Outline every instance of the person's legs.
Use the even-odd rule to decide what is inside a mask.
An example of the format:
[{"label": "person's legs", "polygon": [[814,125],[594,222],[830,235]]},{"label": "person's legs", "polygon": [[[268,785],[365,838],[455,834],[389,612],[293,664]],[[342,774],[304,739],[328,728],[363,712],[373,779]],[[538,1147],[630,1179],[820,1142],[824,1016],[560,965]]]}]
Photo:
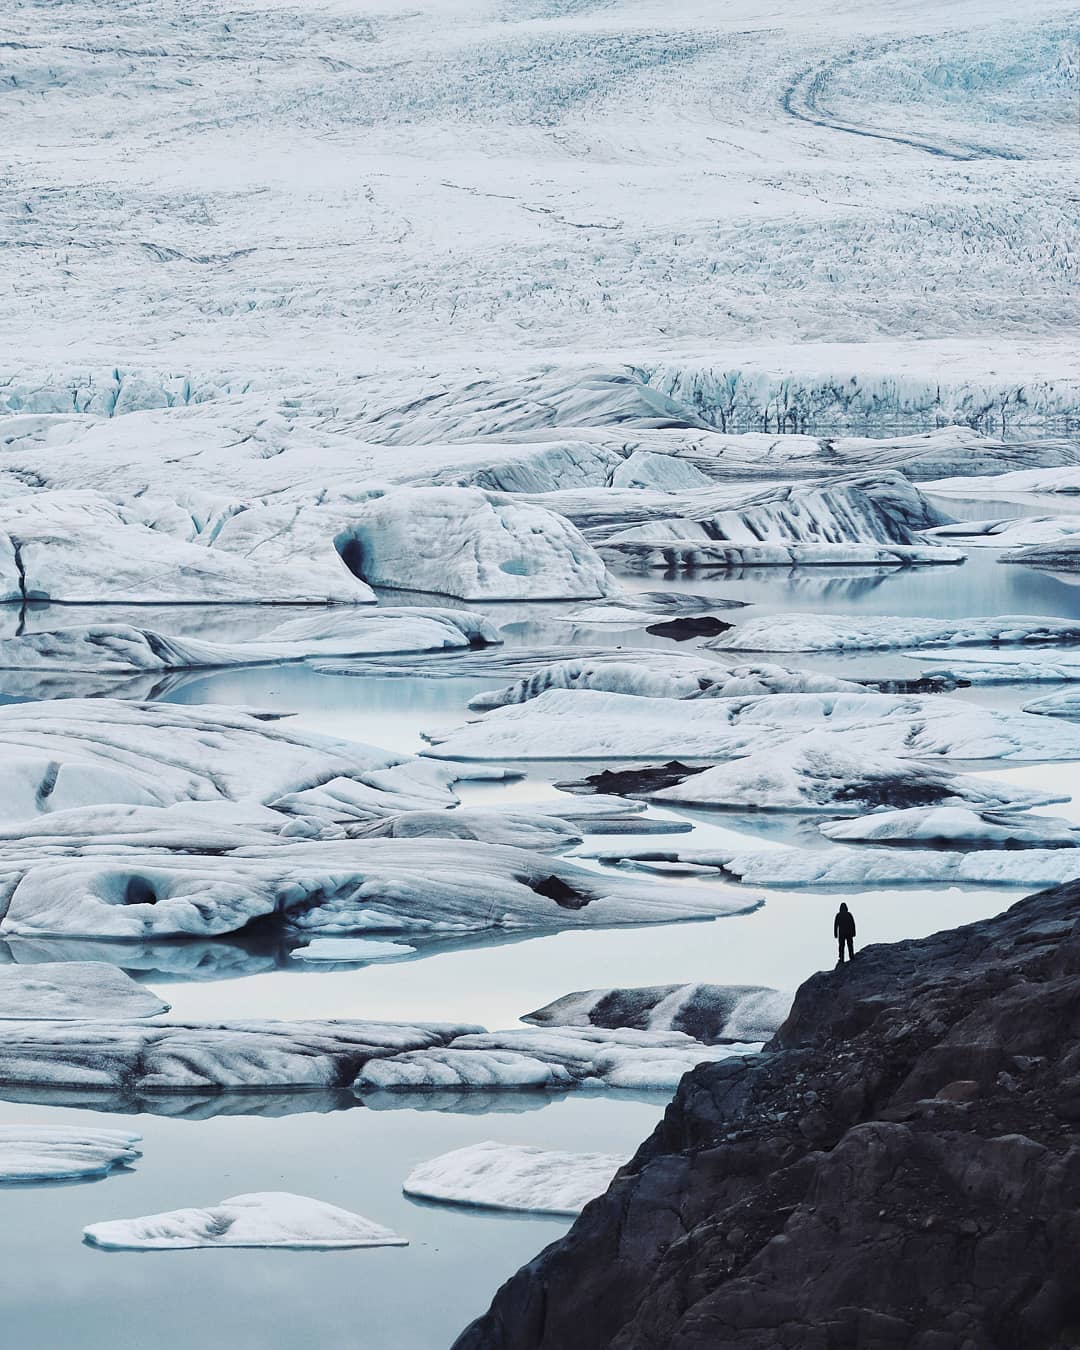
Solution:
[{"label": "person's legs", "polygon": [[838,959],[840,964],[843,964],[845,960],[845,940],[842,936],[839,940]]},{"label": "person's legs", "polygon": [[854,953],[853,946],[853,937],[847,937],[846,940],[848,960],[853,960]]}]

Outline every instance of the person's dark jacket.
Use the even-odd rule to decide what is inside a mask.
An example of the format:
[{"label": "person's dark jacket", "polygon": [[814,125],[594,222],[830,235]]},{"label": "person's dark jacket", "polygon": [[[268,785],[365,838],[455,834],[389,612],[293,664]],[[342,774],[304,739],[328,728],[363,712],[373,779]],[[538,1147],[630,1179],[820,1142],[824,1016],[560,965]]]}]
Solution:
[{"label": "person's dark jacket", "polygon": [[845,909],[838,912],[834,920],[834,937],[838,939],[853,939],[856,935],[856,927],[854,918],[851,912]]}]

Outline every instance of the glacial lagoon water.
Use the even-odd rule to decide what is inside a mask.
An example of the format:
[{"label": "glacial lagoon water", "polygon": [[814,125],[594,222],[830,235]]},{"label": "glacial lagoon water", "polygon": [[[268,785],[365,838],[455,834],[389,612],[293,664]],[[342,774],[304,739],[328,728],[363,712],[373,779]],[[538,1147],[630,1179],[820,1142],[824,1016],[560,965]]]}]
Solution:
[{"label": "glacial lagoon water", "polygon": [[[268,1101],[166,1099],[150,1114],[120,1116],[35,1101],[0,1100],[0,1121],[130,1125],[144,1136],[144,1156],[132,1170],[93,1184],[9,1187],[2,1194],[0,1317],[7,1343],[25,1350],[51,1350],[74,1339],[82,1350],[180,1350],[195,1345],[274,1350],[313,1345],[329,1350],[443,1350],[509,1274],[567,1228],[566,1221],[473,1212],[408,1201],[399,1187],[412,1165],[449,1149],[488,1139],[629,1154],[649,1132],[666,1106],[663,1094],[616,1093],[549,1098],[538,1093],[381,1108],[358,1104],[347,1094],[297,1094]],[[832,961],[831,921],[837,894],[746,888],[763,902],[750,913],[703,923],[424,946],[411,958],[360,967],[314,968],[279,950],[234,941],[131,949],[102,943],[96,953],[160,989],[180,1017],[360,1017],[473,1021],[496,1028],[572,989],[704,980],[792,987]],[[1080,589],[1066,577],[998,563],[994,549],[972,549],[964,566],[914,569],[778,569],[623,576],[630,589],[683,591],[745,601],[762,610],[955,617],[1019,612],[1080,618]],[[505,680],[360,675],[284,665],[190,674],[130,693],[185,703],[243,704],[292,713],[306,727],[407,752],[423,748],[422,733],[460,724],[472,695]],[[247,1251],[110,1254],[83,1245],[80,1232],[87,1223],[212,1202],[247,1190],[292,1190],[353,1209],[408,1236],[408,1248],[328,1253]],[[859,944],[919,936],[999,911],[1024,893],[1022,888],[914,887],[844,894],[859,920]],[[170,631],[256,635],[282,620],[275,610],[86,611],[38,608],[2,621],[37,628],[92,618],[156,623]],[[667,647],[641,626],[623,631],[564,622],[569,605],[487,607],[512,642]],[[694,845],[735,840],[746,846],[823,845],[813,820],[783,816],[653,811],[694,825]],[[509,782],[461,785],[465,801],[528,801],[555,796],[554,784],[588,767],[554,762],[528,765],[526,777]],[[875,676],[918,674],[918,663],[895,652],[797,657],[790,664]],[[1076,765],[991,767],[996,776],[1073,791]],[[1015,708],[1035,695],[1031,687],[1013,686],[956,695]],[[50,945],[10,943],[10,959],[43,959]],[[33,697],[33,691],[0,679],[0,698]],[[1080,823],[1080,804],[1045,809]],[[615,841],[588,835],[580,853]],[[49,697],[87,691],[50,686]]]}]

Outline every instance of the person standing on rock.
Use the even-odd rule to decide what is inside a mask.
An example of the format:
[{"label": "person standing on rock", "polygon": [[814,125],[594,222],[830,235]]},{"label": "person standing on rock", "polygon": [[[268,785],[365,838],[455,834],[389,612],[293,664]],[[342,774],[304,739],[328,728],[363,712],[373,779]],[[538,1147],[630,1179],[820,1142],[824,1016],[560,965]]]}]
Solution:
[{"label": "person standing on rock", "polygon": [[834,937],[838,940],[839,950],[839,963],[843,964],[845,960],[845,945],[848,959],[853,960],[854,951],[853,946],[853,941],[856,934],[856,926],[854,918],[846,904],[842,902],[834,919]]}]

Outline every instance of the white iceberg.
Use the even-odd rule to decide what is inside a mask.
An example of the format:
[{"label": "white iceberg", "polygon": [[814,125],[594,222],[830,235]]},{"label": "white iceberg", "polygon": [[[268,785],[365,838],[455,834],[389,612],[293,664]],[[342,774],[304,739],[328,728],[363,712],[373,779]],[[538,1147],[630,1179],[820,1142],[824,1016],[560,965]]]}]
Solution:
[{"label": "white iceberg", "polygon": [[115,1168],[129,1165],[142,1155],[137,1146],[142,1136],[127,1131],[71,1126],[0,1125],[0,1184],[84,1180],[106,1176]]},{"label": "white iceberg", "polygon": [[928,675],[941,674],[977,685],[1007,683],[1064,683],[1080,680],[1080,651],[1058,648],[1033,651],[1002,651],[989,647],[984,649],[921,653],[909,659],[935,663],[924,674]]},{"label": "white iceberg", "polygon": [[1071,535],[1059,540],[1040,544],[1003,553],[999,557],[999,562],[1025,564],[1052,571],[1072,572],[1080,569],[1080,535]]},{"label": "white iceberg", "polygon": [[296,948],[290,953],[291,958],[313,963],[326,962],[370,962],[398,958],[415,952],[416,948],[408,944],[359,938],[341,938],[337,939],[316,939],[304,946]]},{"label": "white iceberg", "polygon": [[[647,569],[672,569],[780,567],[791,568],[820,567],[899,567],[961,564],[967,555],[957,549],[931,545],[830,542],[794,543],[730,544],[711,539],[702,529],[700,538],[692,527],[696,522],[686,522],[685,533],[677,533],[678,522],[659,522],[629,529],[607,539],[597,548],[601,555],[615,555],[624,565]],[[667,529],[673,530],[669,538],[664,536]]]},{"label": "white iceberg", "polygon": [[209,1208],[188,1208],[127,1220],[113,1220],[90,1225],[83,1230],[86,1242],[110,1250],[171,1250],[201,1248],[269,1248],[322,1250],[408,1245],[407,1240],[366,1218],[324,1202],[285,1192],[258,1192],[229,1198]]},{"label": "white iceberg", "polygon": [[954,844],[1008,847],[1075,847],[1080,845],[1080,832],[1067,821],[1032,813],[980,812],[962,805],[942,805],[879,812],[851,819],[824,824],[819,828],[824,835],[837,842],[853,842],[937,845]]},{"label": "white iceberg", "polygon": [[321,556],[296,556],[298,550],[274,556],[266,549],[256,553],[224,547],[220,537],[211,546],[168,528],[158,528],[147,502],[117,503],[94,491],[59,490],[14,497],[0,505],[0,600],[74,603],[252,603],[341,604],[374,603],[374,592],[351,572],[328,542]]},{"label": "white iceberg", "polygon": [[543,666],[526,678],[504,688],[476,695],[469,701],[469,707],[480,711],[529,701],[549,689],[588,689],[657,698],[729,697],[770,693],[860,691],[863,685],[820,672],[802,671],[765,663],[745,664],[731,667],[692,655],[644,650],[625,654],[615,652],[603,658],[589,657],[570,659]]},{"label": "white iceberg", "polygon": [[635,450],[613,471],[610,482],[612,487],[654,489],[667,492],[674,492],[712,486],[713,480],[687,460],[646,450]]},{"label": "white iceberg", "polygon": [[175,637],[126,624],[98,624],[31,633],[0,640],[0,670],[67,670],[119,674],[132,672],[206,668],[324,658],[471,648],[502,642],[496,628],[484,618],[465,611],[415,608],[338,608],[292,620],[271,630],[256,641],[230,643],[186,637]]},{"label": "white iceberg", "polygon": [[68,1088],[84,1093],[113,1089],[136,1095],[178,1091],[199,1092],[305,1091],[347,1087],[369,1060],[445,1045],[460,1035],[478,1028],[460,1024],[401,1024],[339,1019],[331,1021],[139,1022],[13,1022],[5,1024],[0,1051],[0,1077],[9,1087]]},{"label": "white iceberg", "polygon": [[418,1165],[410,1172],[402,1188],[406,1195],[429,1201],[491,1209],[575,1216],[590,1200],[603,1193],[627,1157],[597,1153],[575,1153],[546,1150],[536,1147],[487,1141],[455,1150]]},{"label": "white iceberg", "polygon": [[[409,757],[301,730],[276,714],[226,708],[162,703],[134,704],[112,699],[72,700],[0,706],[0,786],[9,822],[73,807],[107,803],[160,805],[196,801],[254,801],[266,803],[338,775],[372,785],[372,797],[381,795],[374,783],[396,784],[423,774]],[[447,805],[453,800],[444,778],[441,792]]]},{"label": "white iceberg", "polygon": [[1080,756],[1080,731],[1058,727],[1051,733],[1036,718],[933,695],[878,694],[869,692],[809,693],[689,700],[643,697],[581,689],[550,689],[529,702],[496,708],[477,721],[445,732],[427,734],[426,755],[443,759],[496,760],[648,759],[673,756],[699,759],[736,758],[767,749],[780,749],[802,734],[844,738],[845,749],[857,745],[859,753],[917,758],[945,756],[969,759],[1068,759]]},{"label": "white iceberg", "polygon": [[882,753],[870,757],[835,743],[833,737],[816,734],[795,738],[783,746],[753,752],[747,756],[685,777],[682,782],[648,792],[650,800],[744,811],[826,812],[835,815],[860,815],[883,806],[902,807],[966,803],[978,810],[1020,810],[1069,798],[973,775],[953,773],[946,767]]},{"label": "white iceberg", "polygon": [[1032,714],[1075,719],[1080,718],[1080,692],[1074,689],[1068,689],[1032,701],[1024,704],[1024,711]]},{"label": "white iceberg", "polygon": [[965,497],[977,497],[981,495],[1000,498],[1016,493],[1058,494],[1073,495],[1080,494],[1080,467],[1075,464],[1066,464],[1056,467],[1042,467],[997,473],[982,479],[967,477],[944,478],[922,483],[923,489],[938,494],[953,494]]},{"label": "white iceberg", "polygon": [[[811,849],[785,847],[761,851],[730,852],[717,850],[692,850],[672,856],[714,867],[749,884],[782,887],[824,887],[851,886],[863,888],[912,884],[930,885],[959,884],[1025,886],[1031,888],[1061,884],[1080,879],[1080,848],[977,849],[960,853],[934,849],[872,847]],[[650,856],[607,852],[598,855],[602,860],[632,870],[651,861]]]},{"label": "white iceberg", "polygon": [[168,1011],[170,1005],[117,967],[103,962],[74,961],[19,965],[0,965],[0,1020],[105,1020],[152,1017]]},{"label": "white iceberg", "polygon": [[336,545],[350,570],[370,584],[447,595],[466,600],[601,598],[611,589],[603,562],[568,520],[544,508],[512,498],[492,499],[474,488],[417,488],[395,490],[362,505],[337,537]]},{"label": "white iceberg", "polygon": [[373,1092],[403,1092],[451,1090],[562,1089],[574,1086],[574,1077],[562,1064],[515,1051],[498,1048],[483,1050],[450,1047],[419,1051],[375,1060],[366,1065],[353,1083],[353,1089],[360,1096]]},{"label": "white iceberg", "polygon": [[792,993],[762,986],[726,986],[706,983],[629,988],[595,989],[568,994],[523,1017],[522,1021],[539,1026],[622,1028],[682,1032],[706,1044],[728,1041],[761,1042],[770,1039],[786,1017],[792,1001]]},{"label": "white iceberg", "polygon": [[331,937],[374,932],[452,934],[668,922],[744,912],[754,904],[731,890],[667,886],[602,875],[567,861],[527,850],[469,840],[434,837],[312,840],[275,836],[264,842],[245,842],[222,851],[202,850],[194,833],[175,853],[155,849],[152,828],[144,845],[110,849],[105,839],[86,850],[61,848],[57,857],[35,840],[0,845],[0,875],[11,898],[0,928],[5,937],[80,936],[128,940],[182,936],[210,936],[239,931],[255,919],[274,916],[304,935]]},{"label": "white iceberg", "polygon": [[926,538],[977,546],[1016,549],[1051,543],[1080,534],[1080,515],[1061,515],[1057,516],[1021,516],[958,522],[926,530]]},{"label": "white iceberg", "polygon": [[859,615],[782,613],[753,618],[703,644],[712,650],[810,652],[862,649],[886,649],[993,643],[1075,643],[1080,641],[1080,623],[1041,616],[1010,615],[991,618],[942,619]]}]

